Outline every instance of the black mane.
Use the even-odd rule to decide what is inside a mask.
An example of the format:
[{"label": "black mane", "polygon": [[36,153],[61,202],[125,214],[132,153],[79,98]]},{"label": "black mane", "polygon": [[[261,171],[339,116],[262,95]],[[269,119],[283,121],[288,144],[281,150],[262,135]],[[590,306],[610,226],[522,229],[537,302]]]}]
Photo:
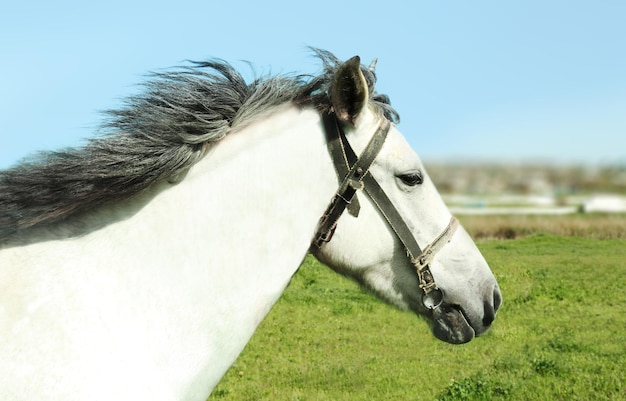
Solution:
[{"label": "black mane", "polygon": [[[144,90],[140,95],[128,97],[123,108],[106,112],[107,117],[98,136],[88,140],[85,146],[40,153],[9,169],[0,172],[0,243],[28,228],[60,221],[74,214],[93,209],[103,204],[124,199],[137,194],[156,183],[176,176],[187,170],[203,156],[208,148],[233,131],[250,123],[284,103],[307,104],[322,110],[329,107],[327,91],[340,62],[333,54],[322,50],[312,49],[324,64],[324,71],[320,76],[298,75],[282,75],[261,77],[248,84],[228,62],[219,59],[197,62],[165,72],[153,73],[143,86]],[[388,119],[398,121],[398,114],[391,108],[387,97],[374,92],[375,74],[367,68],[362,67],[370,88],[371,97]]]}]

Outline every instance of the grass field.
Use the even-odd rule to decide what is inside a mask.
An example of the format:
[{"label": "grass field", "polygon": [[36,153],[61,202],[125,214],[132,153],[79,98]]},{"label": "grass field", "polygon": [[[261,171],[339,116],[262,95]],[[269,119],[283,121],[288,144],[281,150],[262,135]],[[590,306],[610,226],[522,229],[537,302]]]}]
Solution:
[{"label": "grass field", "polygon": [[[477,244],[489,262],[501,285],[504,303],[490,333],[467,344],[458,346],[446,344],[433,338],[424,322],[415,316],[386,306],[351,282],[337,275],[311,258],[307,259],[280,300],[265,320],[237,361],[214,391],[210,400],[538,400],[626,400],[626,287],[626,240],[618,235],[599,236],[607,239],[598,239],[591,235],[568,236],[542,233],[533,234],[532,229],[525,237],[512,240],[480,240]],[[478,220],[470,225],[482,226]]]}]

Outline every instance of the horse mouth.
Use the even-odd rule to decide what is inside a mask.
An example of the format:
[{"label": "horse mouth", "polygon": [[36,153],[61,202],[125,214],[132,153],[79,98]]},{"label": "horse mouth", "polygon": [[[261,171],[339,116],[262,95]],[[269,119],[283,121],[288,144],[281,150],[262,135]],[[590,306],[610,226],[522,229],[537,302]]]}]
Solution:
[{"label": "horse mouth", "polygon": [[442,304],[442,305],[434,309],[432,315],[432,332],[435,337],[443,341],[454,344],[462,344],[470,341],[475,337],[476,332],[469,322],[471,321],[466,316],[463,310],[459,306]]}]

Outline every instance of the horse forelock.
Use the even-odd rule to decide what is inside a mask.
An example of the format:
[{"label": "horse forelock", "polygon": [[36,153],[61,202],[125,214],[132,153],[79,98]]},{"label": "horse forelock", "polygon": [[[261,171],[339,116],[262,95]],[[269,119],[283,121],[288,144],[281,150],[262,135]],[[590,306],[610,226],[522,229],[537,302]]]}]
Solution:
[{"label": "horse forelock", "polygon": [[[251,123],[286,103],[309,105],[321,110],[330,108],[327,93],[333,76],[341,63],[332,53],[318,49],[312,49],[323,62],[324,70],[320,75],[286,75],[263,76],[249,83],[227,62],[217,59],[199,62],[190,61],[188,65],[170,70],[152,73],[139,94],[127,98],[122,108],[105,112],[106,117],[98,135],[88,140],[84,146],[36,154],[11,168],[0,172],[0,243],[25,229],[62,220],[72,215],[136,195],[156,183],[181,174],[202,158],[208,148],[237,128]],[[387,118],[396,121],[400,119],[386,96],[374,92],[376,78],[373,69],[363,66],[362,71],[370,87],[371,100]]]}]

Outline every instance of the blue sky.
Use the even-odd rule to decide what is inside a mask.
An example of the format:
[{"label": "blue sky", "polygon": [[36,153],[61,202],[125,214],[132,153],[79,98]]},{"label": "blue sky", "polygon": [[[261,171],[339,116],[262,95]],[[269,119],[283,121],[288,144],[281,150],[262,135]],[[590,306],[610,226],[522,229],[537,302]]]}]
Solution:
[{"label": "blue sky", "polygon": [[152,1],[8,1],[0,9],[0,169],[35,151],[74,145],[92,134],[101,119],[99,111],[119,106],[120,99],[135,91],[147,71],[178,65],[185,59],[224,58],[246,72],[245,59],[253,63],[259,72],[318,72],[320,66],[307,49],[308,45],[328,49],[344,60],[358,53],[365,62],[378,57],[378,90],[388,94],[403,119],[399,127],[424,160],[531,160],[600,163],[626,162],[626,3],[621,1],[419,1],[389,0],[380,2],[323,0],[309,1]]}]

